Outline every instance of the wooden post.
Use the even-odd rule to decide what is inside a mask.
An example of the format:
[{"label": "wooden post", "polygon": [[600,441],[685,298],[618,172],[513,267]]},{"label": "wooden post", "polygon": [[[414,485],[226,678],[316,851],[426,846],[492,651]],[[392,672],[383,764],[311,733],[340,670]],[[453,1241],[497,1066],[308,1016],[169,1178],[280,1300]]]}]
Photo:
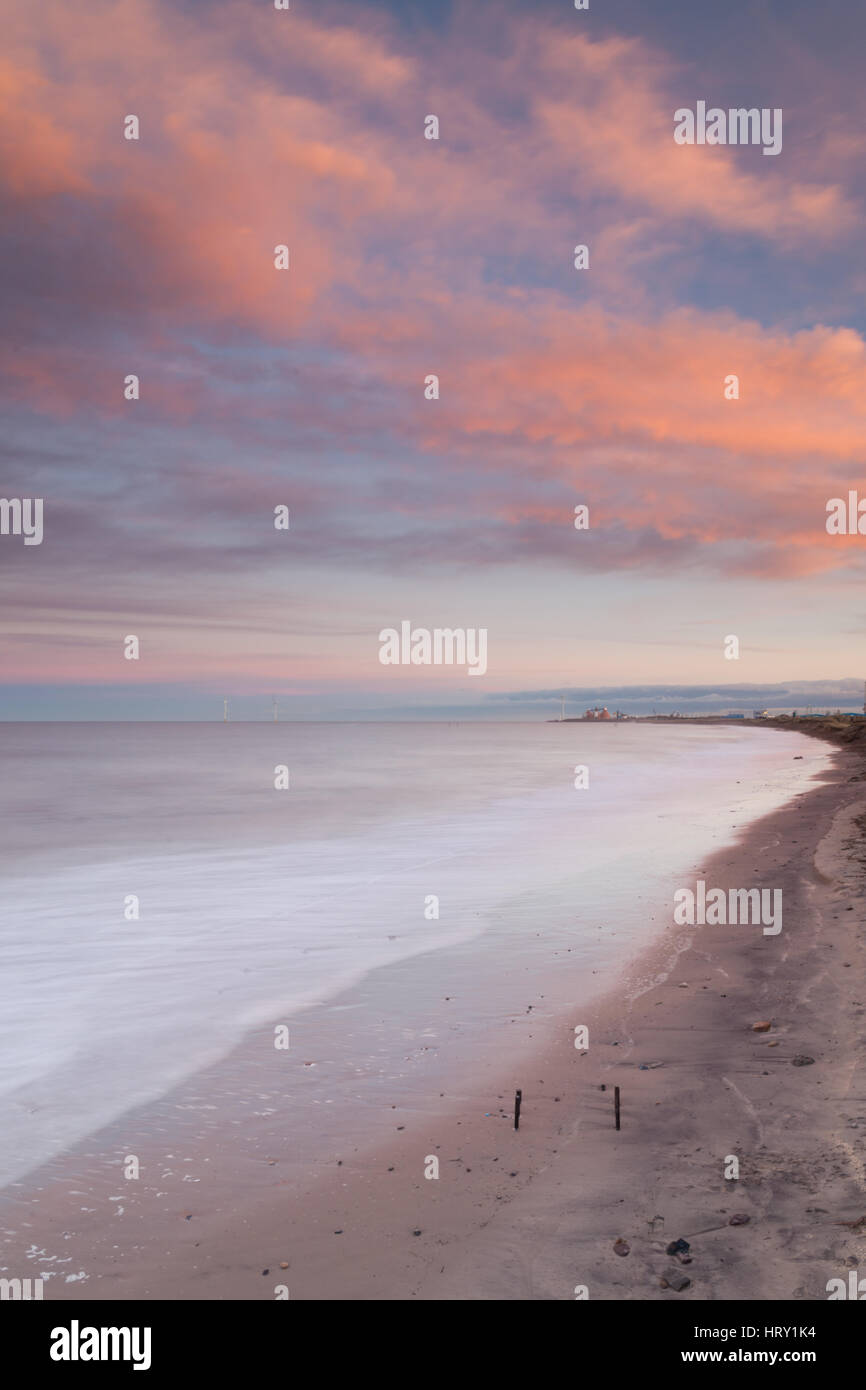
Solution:
[{"label": "wooden post", "polygon": [[615,1086],[614,1090],[615,1108],[615,1127],[618,1132],[621,1128],[620,1117],[620,1090],[619,1086]]},{"label": "wooden post", "polygon": [[522,1095],[522,1091],[518,1088],[515,1095],[514,1122],[514,1129],[519,1130],[519,1121]]}]

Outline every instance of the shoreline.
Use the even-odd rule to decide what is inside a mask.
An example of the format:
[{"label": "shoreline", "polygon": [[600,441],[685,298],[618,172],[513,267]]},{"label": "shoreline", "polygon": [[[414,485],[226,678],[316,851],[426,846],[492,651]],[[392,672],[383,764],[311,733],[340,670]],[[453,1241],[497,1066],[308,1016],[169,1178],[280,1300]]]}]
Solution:
[{"label": "shoreline", "polygon": [[[507,1119],[494,1136],[467,1113],[448,1130],[416,1135],[411,1155],[395,1143],[390,1163],[416,1167],[411,1196],[387,1184],[387,1172],[367,1172],[318,1194],[317,1205],[289,1227],[293,1298],[449,1300],[571,1300],[581,1285],[595,1299],[824,1299],[828,1280],[857,1265],[865,1238],[843,1225],[866,1214],[866,1173],[854,1145],[866,1127],[866,1104],[856,1096],[855,1067],[863,1058],[858,1019],[865,1014],[863,926],[861,872],[845,851],[852,816],[866,814],[866,799],[849,785],[864,778],[862,762],[842,754],[834,778],[748,828],[736,845],[707,860],[707,880],[728,887],[781,879],[791,924],[777,939],[754,935],[755,928],[709,928],[647,950],[630,996],[620,988],[586,1011],[591,1046],[585,1056],[575,1052],[567,1024],[557,1044],[525,1062],[520,1132]],[[317,1261],[325,1216],[337,1215],[343,1261],[328,1268]],[[421,1153],[441,1153],[458,1175],[438,1183],[421,1178]],[[692,1263],[682,1267],[664,1253],[669,1240],[690,1240]],[[614,1129],[611,1090],[622,1090],[622,1130]],[[680,1293],[659,1284],[669,1271],[691,1280]],[[738,1181],[723,1179],[729,1155],[741,1161]],[[752,1032],[753,1022],[771,1020],[768,1034]],[[811,1066],[791,1065],[801,1053],[815,1056]],[[631,1246],[624,1258],[612,1249],[619,1238]],[[728,1226],[734,1213],[750,1216],[746,1225]]]},{"label": "shoreline", "polygon": [[[491,1061],[466,1080],[461,1099],[396,1112],[392,1141],[349,1150],[310,1181],[286,1156],[269,1157],[238,1141],[238,1114],[196,1155],[183,1133],[171,1135],[179,1171],[161,1174],[156,1195],[189,1201],[161,1214],[123,1179],[101,1177],[116,1205],[112,1218],[97,1210],[89,1232],[69,1232],[72,1196],[93,1174],[45,1182],[59,1163],[39,1171],[39,1245],[82,1280],[49,1279],[46,1298],[269,1299],[282,1281],[293,1299],[571,1299],[575,1285],[586,1285],[591,1298],[816,1298],[857,1252],[857,1234],[834,1224],[866,1213],[866,1185],[852,1145],[866,1116],[842,1114],[857,1052],[858,969],[863,969],[862,911],[835,897],[857,891],[859,869],[826,836],[835,818],[838,838],[864,765],[853,751],[843,751],[829,780],[747,828],[734,845],[706,860],[706,880],[723,887],[781,883],[785,894],[785,927],[779,938],[761,936],[759,927],[676,929],[643,951],[629,981],[555,1026],[553,1043],[526,1038],[514,1084],[524,1083],[520,1131],[512,1130],[513,1086],[502,1090],[503,1069]],[[679,1294],[660,1288],[657,1278],[673,1265],[663,1245],[681,1236],[692,1241],[691,1286]],[[26,1208],[16,1208],[16,1189],[33,1188],[29,1178],[7,1190],[1,1223],[25,1235]],[[797,1193],[809,1185],[810,1162],[819,1209],[796,1208]],[[723,1161],[729,1153],[741,1157],[740,1182],[723,1181]],[[611,1087],[623,1088],[623,1127],[613,1129]],[[195,1202],[203,1164],[211,1164],[205,1210]],[[589,1053],[575,1051],[572,1029],[589,1025]],[[751,1214],[749,1226],[727,1229],[726,1211]],[[818,1234],[824,1242],[826,1274],[814,1273]],[[423,1177],[430,1156],[440,1159],[439,1180]],[[812,1067],[791,1067],[796,1051],[815,1056]],[[750,1032],[757,1019],[774,1021],[767,1036]],[[611,1252],[617,1236],[630,1242],[627,1258]],[[845,948],[839,967],[821,956]],[[162,1146],[175,1117],[163,1113]],[[809,837],[816,839],[804,864],[798,858]],[[820,870],[811,866],[820,839]],[[231,1084],[231,1059],[220,1070]]]}]

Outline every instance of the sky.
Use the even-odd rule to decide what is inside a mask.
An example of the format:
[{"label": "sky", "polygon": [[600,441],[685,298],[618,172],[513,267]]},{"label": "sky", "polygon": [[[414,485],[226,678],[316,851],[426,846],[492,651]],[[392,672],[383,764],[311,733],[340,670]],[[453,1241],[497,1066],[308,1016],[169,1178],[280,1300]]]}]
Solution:
[{"label": "sky", "polygon": [[[558,714],[560,693],[629,710],[862,705],[865,536],[827,534],[827,501],[866,489],[866,253],[863,236],[866,12],[859,1],[743,0],[713,7],[682,0],[503,3],[302,3],[277,12],[271,0],[92,0],[87,6],[0,0],[0,314],[0,499],[43,499],[42,544],[0,533],[0,719],[201,719],[270,717],[273,696],[283,718],[543,718]],[[782,110],[782,148],[676,143],[674,112],[698,105]],[[486,630],[488,667],[381,663],[381,631]],[[128,376],[139,377],[139,399],[124,398]],[[588,528],[575,529],[575,506],[588,507]],[[127,116],[137,116],[139,139],[124,138]],[[588,267],[575,269],[575,246],[588,247]]]}]

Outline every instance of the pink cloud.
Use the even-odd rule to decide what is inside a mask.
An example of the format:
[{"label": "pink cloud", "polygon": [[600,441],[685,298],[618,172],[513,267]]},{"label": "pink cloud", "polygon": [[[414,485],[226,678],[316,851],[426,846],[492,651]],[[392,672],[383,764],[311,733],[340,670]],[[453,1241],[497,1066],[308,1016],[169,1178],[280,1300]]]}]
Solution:
[{"label": "pink cloud", "polygon": [[[77,11],[51,0],[46,6],[14,7],[0,89],[15,110],[14,135],[0,150],[0,170],[21,229],[59,256],[57,211],[73,200],[92,242],[54,280],[50,311],[67,310],[70,338],[58,339],[22,313],[14,346],[0,357],[14,399],[65,418],[121,415],[121,377],[141,360],[148,370],[147,409],[166,421],[235,421],[237,407],[210,365],[176,371],[190,337],[219,346],[235,331],[276,349],[302,344],[351,364],[360,382],[351,418],[332,422],[320,399],[256,401],[257,422],[321,418],[342,444],[358,427],[391,432],[474,473],[466,486],[479,507],[509,525],[538,522],[525,544],[544,550],[544,527],[560,515],[539,485],[565,496],[591,489],[600,521],[655,533],[634,561],[664,541],[753,544],[763,569],[799,573],[850,562],[852,551],[813,528],[814,508],[860,466],[866,430],[866,348],[850,328],[771,329],[728,313],[652,309],[645,301],[646,248],[666,239],[675,247],[686,223],[788,249],[799,239],[829,247],[853,226],[856,199],[838,180],[851,161],[850,141],[826,141],[824,178],[791,157],[745,161],[749,151],[678,147],[672,140],[673,111],[683,98],[683,75],[664,54],[641,41],[551,34],[524,16],[505,20],[494,52],[467,8],[445,36],[429,35],[412,54],[379,12],[356,7],[313,15],[231,3],[187,12],[150,0],[100,0]],[[599,280],[578,281],[569,264],[579,201],[604,207],[598,243],[607,252]],[[562,264],[562,283],[493,284],[484,273],[490,252]],[[423,140],[422,118],[438,104],[444,126],[440,143]],[[427,372],[441,373],[442,400],[424,403],[420,387]],[[142,118],[141,142],[122,139],[122,118],[131,111]],[[274,246],[289,244],[293,268],[274,271]],[[741,400],[724,401],[723,380],[739,375]],[[614,284],[616,310],[595,294]],[[111,335],[124,322],[122,352]]]}]

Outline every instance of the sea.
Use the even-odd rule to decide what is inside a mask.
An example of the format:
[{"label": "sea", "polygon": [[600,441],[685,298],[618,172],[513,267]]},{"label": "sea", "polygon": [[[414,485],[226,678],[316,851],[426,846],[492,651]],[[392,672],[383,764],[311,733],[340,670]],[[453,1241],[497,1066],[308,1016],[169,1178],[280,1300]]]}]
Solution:
[{"label": "sea", "polygon": [[0,893],[0,1187],[230,1053],[255,1026],[282,1027],[303,1056],[304,1016],[317,1009],[317,1038],[345,1027],[340,1005],[363,983],[378,1012],[375,1069],[357,1065],[354,1087],[400,1073],[413,1042],[413,980],[423,983],[454,961],[454,988],[423,1016],[424,1049],[448,1032],[453,1050],[498,1027],[553,973],[576,1007],[615,981],[625,962],[671,923],[671,884],[687,885],[701,861],[822,777],[833,759],[825,744],[796,733],[729,726],[563,723],[44,723],[0,724]]}]

